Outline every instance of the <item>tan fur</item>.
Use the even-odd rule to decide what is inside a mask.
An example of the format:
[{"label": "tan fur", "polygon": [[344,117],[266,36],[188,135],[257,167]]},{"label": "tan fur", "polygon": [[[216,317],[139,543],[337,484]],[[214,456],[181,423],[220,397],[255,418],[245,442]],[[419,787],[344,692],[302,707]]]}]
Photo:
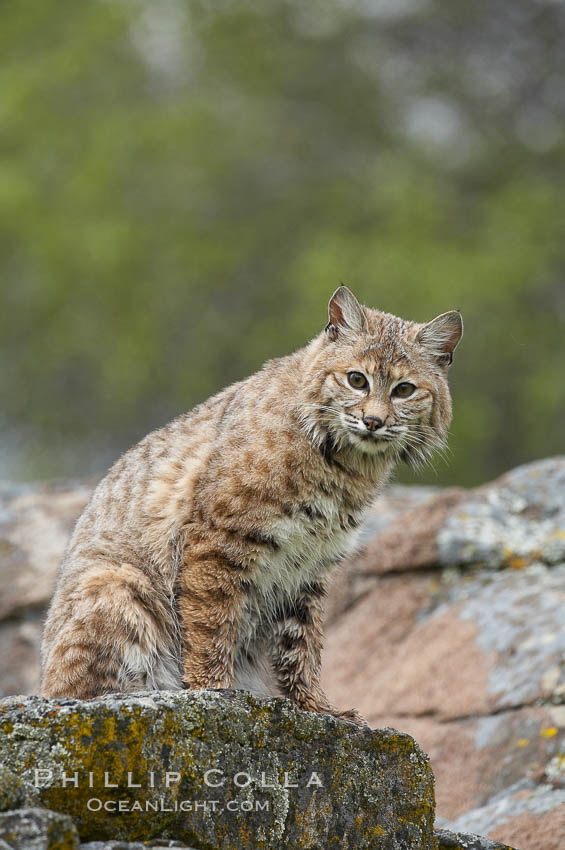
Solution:
[{"label": "tan fur", "polygon": [[[362,515],[399,460],[418,463],[444,444],[452,412],[446,372],[462,330],[459,314],[450,312],[423,326],[361,306],[344,286],[331,298],[327,328],[304,348],[287,357],[268,362],[258,374],[230,387],[146,438],[120,458],[99,485],[75,529],[65,555],[45,629],[42,653],[44,695],[86,698],[116,690],[247,687],[258,693],[283,693],[307,710],[326,711],[361,722],[355,711],[341,713],[329,704],[319,685],[323,604],[331,572],[352,546]],[[400,382],[414,384],[412,397],[399,400],[395,387]],[[350,372],[361,372],[367,383],[364,390],[351,388]]]}]

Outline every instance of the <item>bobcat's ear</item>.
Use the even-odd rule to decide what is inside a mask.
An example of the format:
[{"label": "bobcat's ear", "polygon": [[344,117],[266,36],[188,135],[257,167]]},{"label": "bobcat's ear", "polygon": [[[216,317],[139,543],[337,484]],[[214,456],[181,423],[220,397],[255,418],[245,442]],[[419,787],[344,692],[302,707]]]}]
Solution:
[{"label": "bobcat's ear", "polygon": [[330,300],[328,308],[329,316],[329,321],[325,329],[328,335],[332,340],[336,339],[340,329],[350,329],[356,332],[367,330],[367,318],[361,306],[351,291],[346,286],[342,285],[334,292]]},{"label": "bobcat's ear", "polygon": [[453,359],[453,353],[463,334],[463,324],[461,315],[459,311],[453,310],[440,315],[428,323],[422,326],[415,340],[428,350],[431,354],[435,356],[441,365],[450,365]]}]

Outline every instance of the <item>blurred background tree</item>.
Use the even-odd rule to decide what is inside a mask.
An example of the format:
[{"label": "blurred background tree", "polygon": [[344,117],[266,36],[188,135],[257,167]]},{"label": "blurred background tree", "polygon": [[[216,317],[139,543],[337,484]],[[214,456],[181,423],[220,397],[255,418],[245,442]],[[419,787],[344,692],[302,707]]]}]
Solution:
[{"label": "blurred background tree", "polygon": [[22,479],[99,473],[130,443],[227,384],[257,369],[263,360],[296,349],[325,325],[327,300],[341,279],[366,303],[420,321],[453,307],[463,311],[467,331],[452,373],[455,410],[450,461],[418,480],[474,484],[524,461],[562,451],[565,426],[565,131],[565,6],[552,0],[275,0],[92,0],[22,1],[4,4],[0,12],[0,360],[0,476]]}]

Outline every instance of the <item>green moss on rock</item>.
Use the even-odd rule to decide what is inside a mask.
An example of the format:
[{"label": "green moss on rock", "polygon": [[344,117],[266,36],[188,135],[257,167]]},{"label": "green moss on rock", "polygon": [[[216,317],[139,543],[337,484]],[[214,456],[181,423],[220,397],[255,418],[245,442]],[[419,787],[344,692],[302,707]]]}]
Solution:
[{"label": "green moss on rock", "polygon": [[496,842],[484,837],[471,834],[455,833],[445,830],[437,830],[438,850],[517,850],[509,846]]},{"label": "green moss on rock", "polygon": [[69,817],[55,812],[39,808],[24,808],[0,814],[0,841],[13,850],[78,850],[79,844],[77,831]]},{"label": "green moss on rock", "polygon": [[36,807],[39,803],[39,795],[34,786],[27,782],[7,768],[6,764],[0,764],[0,812],[27,807]]},{"label": "green moss on rock", "polygon": [[10,699],[0,702],[0,721],[7,732],[0,740],[0,759],[21,778],[38,783],[41,802],[49,808],[72,816],[84,840],[148,841],[153,838],[173,838],[203,850],[287,848],[381,850],[435,850],[433,778],[427,758],[410,737],[390,729],[366,730],[328,716],[301,712],[284,699],[257,700],[243,692],[212,692],[208,691],[111,696],[85,702],[72,700]]}]

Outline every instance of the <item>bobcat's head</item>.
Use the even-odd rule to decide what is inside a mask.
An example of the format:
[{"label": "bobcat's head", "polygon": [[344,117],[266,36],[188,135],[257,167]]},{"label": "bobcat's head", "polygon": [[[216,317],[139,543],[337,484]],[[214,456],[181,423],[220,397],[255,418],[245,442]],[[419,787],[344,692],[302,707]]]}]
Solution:
[{"label": "bobcat's head", "polygon": [[329,320],[323,336],[323,342],[309,372],[309,411],[306,422],[310,431],[320,443],[324,441],[336,449],[348,447],[368,455],[387,455],[417,464],[427,459],[433,451],[444,447],[451,418],[451,399],[447,381],[448,368],[463,331],[462,319],[458,311],[446,312],[424,325],[361,306],[348,287],[340,286],[329,301]]}]

